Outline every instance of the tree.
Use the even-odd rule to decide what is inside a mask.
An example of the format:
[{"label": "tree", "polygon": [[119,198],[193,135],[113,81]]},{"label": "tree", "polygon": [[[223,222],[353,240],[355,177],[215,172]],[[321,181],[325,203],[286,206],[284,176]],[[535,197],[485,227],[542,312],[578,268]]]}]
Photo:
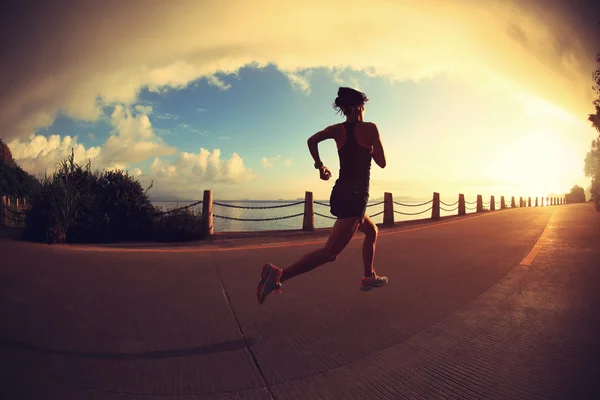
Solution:
[{"label": "tree", "polygon": [[585,192],[583,188],[577,185],[576,185],[571,189],[570,193],[566,194],[566,202],[569,203],[584,203],[586,200],[585,196]]},{"label": "tree", "polygon": [[594,83],[593,88],[598,97],[593,102],[596,112],[593,114],[589,114],[588,119],[594,128],[599,132],[599,136],[591,142],[591,150],[586,154],[584,170],[586,177],[592,177],[591,188],[591,196],[596,205],[596,209],[600,210],[600,53],[598,53],[596,57],[598,67],[592,75]]}]

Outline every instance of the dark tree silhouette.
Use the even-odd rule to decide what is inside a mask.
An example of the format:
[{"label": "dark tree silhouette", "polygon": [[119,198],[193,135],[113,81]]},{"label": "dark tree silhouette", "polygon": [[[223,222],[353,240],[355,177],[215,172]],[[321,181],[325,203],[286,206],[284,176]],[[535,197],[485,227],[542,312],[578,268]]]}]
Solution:
[{"label": "dark tree silhouette", "polygon": [[569,203],[583,203],[586,201],[585,192],[583,188],[577,185],[576,185],[571,189],[570,193],[566,194],[566,202]]},{"label": "dark tree silhouette", "polygon": [[592,126],[598,130],[599,136],[592,141],[591,150],[586,154],[584,171],[586,176],[592,178],[591,187],[591,193],[592,199],[595,203],[598,210],[600,210],[600,53],[597,53],[596,60],[599,66],[592,75],[594,83],[593,88],[597,95],[597,97],[594,101],[595,113],[589,114],[588,119],[591,122]]}]

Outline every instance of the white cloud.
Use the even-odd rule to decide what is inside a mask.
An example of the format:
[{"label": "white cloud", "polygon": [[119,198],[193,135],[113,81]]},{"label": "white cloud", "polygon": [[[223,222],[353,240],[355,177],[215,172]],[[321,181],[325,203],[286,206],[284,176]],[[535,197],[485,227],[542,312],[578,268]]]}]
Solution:
[{"label": "white cloud", "polygon": [[139,112],[140,113],[147,115],[151,114],[153,110],[152,106],[139,104],[135,106],[135,110]]},{"label": "white cloud", "polygon": [[294,88],[305,94],[310,94],[311,90],[309,80],[311,75],[311,71],[306,71],[302,73],[298,72],[284,72],[284,73]]},{"label": "white cloud", "polygon": [[262,157],[260,161],[261,161],[261,165],[266,168],[268,168],[274,166],[277,161],[279,161],[280,157],[280,155],[277,155],[277,156],[266,158],[268,157]]},{"label": "white cloud", "polygon": [[285,160],[284,159],[283,165],[286,166],[291,166],[292,164],[292,160],[293,159],[289,158]]},{"label": "white cloud", "polygon": [[111,123],[112,129],[108,138],[102,146],[86,148],[78,142],[78,137],[54,135],[47,137],[40,135],[32,135],[24,140],[17,138],[7,142],[15,159],[23,168],[33,174],[37,174],[54,170],[55,166],[69,155],[73,148],[75,163],[85,163],[90,158],[93,169],[125,169],[130,165],[147,159],[151,157],[172,155],[177,151],[173,148],[168,146],[155,134],[148,117],[144,112],[151,111],[146,107],[135,108],[138,112],[134,117],[129,107],[118,105],[114,109],[111,115]]},{"label": "white cloud", "polygon": [[221,160],[221,153],[219,149],[209,150],[202,148],[196,153],[180,152],[175,160],[171,162],[167,162],[159,158],[154,159],[147,172],[139,175],[139,179],[146,185],[153,179],[155,188],[150,195],[154,196],[167,194],[182,197],[194,198],[201,195],[207,184],[213,186],[219,184],[231,184],[235,185],[247,182],[255,178],[253,171],[245,166],[242,158],[236,153],[232,153],[228,160]]},{"label": "white cloud", "polygon": [[197,108],[196,111],[201,112],[206,112],[207,110],[203,108]]},{"label": "white cloud", "polygon": [[155,116],[155,118],[159,119],[170,120],[179,119],[179,116],[169,113],[163,113]]},{"label": "white cloud", "polygon": [[227,90],[231,88],[231,84],[226,84],[224,81],[217,77],[213,75],[211,75],[207,77],[207,79],[208,83],[212,86],[214,86],[222,90],[223,91]]}]

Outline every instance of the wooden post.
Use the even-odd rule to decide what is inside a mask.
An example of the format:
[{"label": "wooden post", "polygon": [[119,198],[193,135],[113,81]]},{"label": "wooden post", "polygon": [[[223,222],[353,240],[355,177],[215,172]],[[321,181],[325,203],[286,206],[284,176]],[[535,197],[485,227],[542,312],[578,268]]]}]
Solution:
[{"label": "wooden post", "polygon": [[439,193],[435,192],[433,193],[432,212],[432,219],[440,219],[440,198]]},{"label": "wooden post", "polygon": [[527,207],[531,207],[532,205],[531,197],[528,197]]},{"label": "wooden post", "polygon": [[392,193],[386,192],[384,194],[384,211],[383,224],[386,225],[394,225],[394,213],[393,206],[394,206]]},{"label": "wooden post", "polygon": [[483,208],[482,195],[477,195],[477,199],[476,212],[478,213],[483,211]]},{"label": "wooden post", "polygon": [[490,211],[495,211],[495,197],[493,194],[490,198]]},{"label": "wooden post", "polygon": [[458,215],[466,215],[466,207],[465,198],[464,194],[459,194],[458,213]]},{"label": "wooden post", "polygon": [[516,203],[515,198],[513,195],[511,198],[511,208],[516,208]]},{"label": "wooden post", "polygon": [[203,228],[206,236],[210,237],[214,234],[213,217],[213,207],[212,190],[204,190],[202,208],[202,216]]},{"label": "wooden post", "polygon": [[314,231],[315,228],[314,223],[314,206],[313,193],[306,190],[305,195],[304,212],[303,225],[302,229],[305,231]]},{"label": "wooden post", "polygon": [[501,202],[500,206],[501,210],[507,209],[506,208],[505,197],[503,196],[501,196]]},{"label": "wooden post", "polygon": [[544,199],[545,198],[541,197],[541,204],[542,208],[544,205]]},{"label": "wooden post", "polygon": [[524,207],[524,203],[522,195],[520,198],[519,205],[520,208]]},{"label": "wooden post", "polygon": [[536,207],[540,206],[538,204],[538,197],[535,197],[535,207]]},{"label": "wooden post", "polygon": [[1,200],[0,209],[0,228],[4,228],[7,227],[6,211],[4,208],[6,204],[6,196],[2,196]]}]

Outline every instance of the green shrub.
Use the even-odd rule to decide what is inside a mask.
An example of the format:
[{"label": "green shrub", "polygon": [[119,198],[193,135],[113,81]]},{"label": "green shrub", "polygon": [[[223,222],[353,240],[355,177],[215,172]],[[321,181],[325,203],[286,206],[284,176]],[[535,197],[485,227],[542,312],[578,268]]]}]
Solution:
[{"label": "green shrub", "polygon": [[38,193],[31,200],[31,208],[26,217],[25,237],[30,240],[52,243],[61,242],[108,242],[149,240],[174,241],[198,239],[202,237],[201,217],[196,211],[182,210],[167,214],[160,214],[160,210],[152,204],[141,184],[124,171],[92,172],[90,163],[83,167],[75,163],[73,152],[65,161],[61,162],[56,172],[42,179]]},{"label": "green shrub", "polygon": [[200,209],[192,207],[184,209],[178,209],[174,207],[169,207],[166,213],[155,217],[153,234],[154,240],[168,242],[198,240],[204,238],[204,232],[202,224],[202,214]]}]

